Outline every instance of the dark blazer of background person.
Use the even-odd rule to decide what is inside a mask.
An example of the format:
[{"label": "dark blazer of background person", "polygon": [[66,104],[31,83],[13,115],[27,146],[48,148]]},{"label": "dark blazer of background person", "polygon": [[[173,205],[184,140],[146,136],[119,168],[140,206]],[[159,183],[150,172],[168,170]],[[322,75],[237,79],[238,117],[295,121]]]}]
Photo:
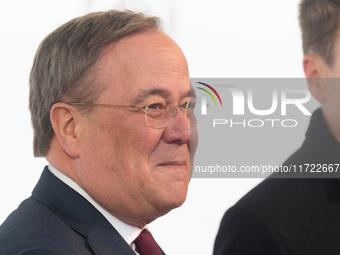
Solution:
[{"label": "dark blazer of background person", "polygon": [[[231,254],[278,254],[301,255],[324,254],[331,255],[340,253],[340,190],[338,174],[334,174],[333,179],[323,178],[317,179],[322,175],[329,178],[328,173],[313,173],[287,177],[292,177],[286,180],[275,174],[257,186],[226,212],[222,220],[215,242],[214,255]],[[300,6],[300,24],[302,33],[304,57],[303,66],[308,83],[309,89],[314,98],[320,102],[322,108],[313,113],[309,127],[306,134],[306,138],[301,148],[290,157],[284,164],[289,165],[303,165],[303,170],[305,174],[307,164],[326,165],[327,169],[332,166],[335,170],[340,162],[340,81],[340,61],[339,26],[340,0],[302,0]],[[308,179],[292,179],[294,177],[308,177]],[[272,179],[278,177],[281,179]]]},{"label": "dark blazer of background person", "polygon": [[[338,179],[319,178],[307,179],[267,179],[251,191],[224,214],[215,243],[214,254],[300,254],[339,254],[340,248],[340,222],[339,218],[340,212],[340,184]],[[313,113],[303,146],[287,160],[283,165],[324,164],[333,164],[336,169],[336,164],[340,164],[340,147],[328,130],[320,109]]]}]

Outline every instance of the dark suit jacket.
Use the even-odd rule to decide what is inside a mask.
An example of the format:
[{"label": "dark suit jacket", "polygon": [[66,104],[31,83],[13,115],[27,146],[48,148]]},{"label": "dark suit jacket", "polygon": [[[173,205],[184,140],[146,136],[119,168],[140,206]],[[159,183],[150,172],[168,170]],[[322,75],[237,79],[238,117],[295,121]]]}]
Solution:
[{"label": "dark suit jacket", "polygon": [[[262,182],[226,212],[222,220],[215,242],[214,255],[253,255],[262,254],[274,255],[278,254],[301,255],[311,255],[315,254],[322,255],[340,254],[340,184],[338,179],[275,179],[269,178]],[[327,128],[320,109],[313,113],[310,125],[306,134],[306,139],[301,148],[286,161],[284,165],[311,163],[319,164],[334,163],[340,164],[340,147]],[[283,177],[275,175],[271,177]]]},{"label": "dark suit jacket", "polygon": [[12,213],[0,227],[0,254],[3,255],[67,255],[85,255],[89,254],[94,255],[135,255],[132,249],[99,211],[92,206],[87,200],[53,175],[46,166],[39,181],[32,193],[32,196],[21,203],[17,210]]}]

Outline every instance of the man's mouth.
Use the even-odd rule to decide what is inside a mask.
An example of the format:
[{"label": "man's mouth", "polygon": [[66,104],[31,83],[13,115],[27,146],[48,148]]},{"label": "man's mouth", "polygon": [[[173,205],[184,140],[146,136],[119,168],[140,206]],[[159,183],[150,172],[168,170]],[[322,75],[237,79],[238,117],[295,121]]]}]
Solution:
[{"label": "man's mouth", "polygon": [[159,164],[157,165],[159,166],[174,167],[185,167],[186,165],[186,161],[168,161],[170,162],[166,162]]}]

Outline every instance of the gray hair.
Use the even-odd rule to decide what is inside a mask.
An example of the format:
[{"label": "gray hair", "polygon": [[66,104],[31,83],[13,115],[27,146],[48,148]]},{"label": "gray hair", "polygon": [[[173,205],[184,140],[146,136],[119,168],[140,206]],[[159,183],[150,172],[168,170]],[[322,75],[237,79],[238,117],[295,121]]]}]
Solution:
[{"label": "gray hair", "polygon": [[109,45],[128,35],[148,30],[159,29],[159,19],[156,17],[148,17],[141,13],[134,13],[130,11],[119,11],[112,10],[105,12],[97,12],[73,19],[55,30],[42,41],[36,53],[30,75],[29,84],[30,82],[29,106],[34,134],[33,148],[35,157],[42,157],[47,155],[54,133],[50,119],[50,111],[52,106],[58,102],[81,102],[90,103],[95,101],[101,94],[105,88],[96,82],[95,78],[90,75],[95,63],[98,61],[104,48]]}]

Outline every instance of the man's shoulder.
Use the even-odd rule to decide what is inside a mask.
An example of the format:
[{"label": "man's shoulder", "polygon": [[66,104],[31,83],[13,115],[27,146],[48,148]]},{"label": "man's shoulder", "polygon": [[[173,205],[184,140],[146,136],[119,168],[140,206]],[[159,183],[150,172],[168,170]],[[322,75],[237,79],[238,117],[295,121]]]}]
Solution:
[{"label": "man's shoulder", "polygon": [[32,196],[22,202],[17,209],[12,212],[3,223],[0,227],[0,235],[1,241],[4,236],[13,235],[26,235],[27,232],[31,235],[43,226],[53,212],[44,205],[36,200]]},{"label": "man's shoulder", "polygon": [[[319,242],[322,247],[328,242],[335,242],[340,237],[338,216],[340,213],[340,189],[338,180],[332,179],[266,179],[247,194],[238,202],[226,212],[222,220],[215,249],[230,249],[234,251],[246,250],[245,254],[250,254],[253,249],[258,249],[258,254],[284,254],[291,249],[303,250],[303,247],[311,247],[318,248],[317,242],[313,244],[315,237],[319,235],[319,229],[323,229],[327,233],[334,233],[334,237],[319,236]],[[261,242],[266,239],[265,245]],[[243,240],[234,242],[233,240]]]},{"label": "man's shoulder", "polygon": [[[262,208],[265,210],[277,208],[286,211],[287,206],[295,205],[302,206],[305,202],[308,206],[313,199],[314,204],[318,202],[318,198],[320,198],[320,202],[328,200],[327,198],[332,199],[331,196],[340,196],[339,182],[337,179],[323,178],[300,178],[303,177],[314,177],[310,174],[308,175],[304,173],[305,171],[306,164],[313,165],[328,163],[338,163],[336,162],[329,162],[329,158],[323,156],[327,153],[326,149],[321,151],[317,143],[309,138],[307,138],[299,149],[294,152],[282,165],[296,170],[296,172],[291,171],[290,173],[274,173],[246,194],[236,205],[249,208]],[[333,150],[330,146],[327,150]],[[302,174],[298,171],[303,169]]]},{"label": "man's shoulder", "polygon": [[53,213],[45,206],[34,199],[35,198],[30,197],[22,202],[17,209],[10,214],[0,227],[0,249],[2,252],[2,254],[19,254],[24,251],[29,249],[29,248],[36,239],[37,236],[46,223]]},{"label": "man's shoulder", "polygon": [[332,179],[301,179],[267,178],[262,182],[250,191],[242,198],[239,201],[236,205],[238,206],[250,208],[254,209],[259,208],[265,208],[264,210],[278,206],[285,206],[289,204],[298,203],[298,204],[302,201],[304,201],[315,194],[319,194],[325,190],[325,186],[330,185],[338,185],[337,181]]},{"label": "man's shoulder", "polygon": [[[84,237],[77,233],[71,228],[56,214],[45,205],[36,200],[32,196],[21,203],[19,207],[8,216],[8,217],[0,227],[0,249],[2,255],[29,254],[71,254],[69,251],[76,251],[72,254],[81,254],[77,252],[77,249],[84,250]],[[66,253],[63,247],[67,247],[68,253]],[[82,244],[77,247],[77,244]]]},{"label": "man's shoulder", "polygon": [[[275,173],[250,191],[232,207],[226,212],[222,220],[220,229],[215,244],[215,254],[305,254],[307,250],[312,251],[316,254],[334,254],[334,250],[339,250],[340,226],[339,220],[340,210],[340,184],[337,178],[295,178],[299,177],[306,177],[305,173],[298,176],[295,174],[285,175]],[[284,166],[297,166],[305,164],[339,164],[338,144],[334,143],[334,139],[325,133],[325,128],[319,128],[313,121],[312,125],[302,146],[283,163]],[[321,114],[318,110],[316,117]],[[331,237],[326,233],[332,233]],[[331,252],[326,251],[330,247]]]},{"label": "man's shoulder", "polygon": [[40,179],[34,189],[31,197],[22,202],[18,208],[12,212],[0,227],[0,255],[24,255],[39,254],[78,255],[103,254],[128,254],[133,253],[130,247],[105,217],[87,200],[73,189],[60,180],[45,168]]}]

